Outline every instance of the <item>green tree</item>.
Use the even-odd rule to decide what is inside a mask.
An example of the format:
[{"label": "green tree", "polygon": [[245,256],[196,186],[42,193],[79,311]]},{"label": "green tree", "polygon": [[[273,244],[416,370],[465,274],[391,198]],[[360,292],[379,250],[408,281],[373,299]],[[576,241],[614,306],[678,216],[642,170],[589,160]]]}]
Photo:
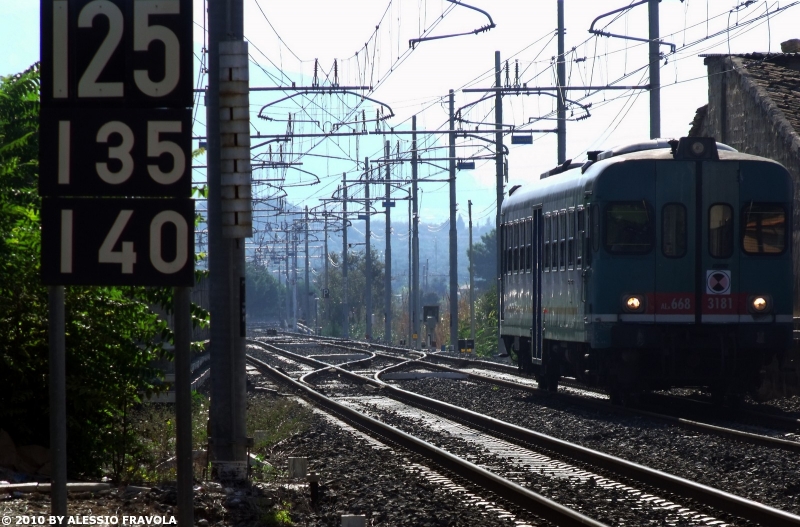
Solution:
[{"label": "green tree", "polygon": [[[0,422],[18,444],[47,444],[49,439],[48,368],[48,294],[40,279],[40,199],[37,194],[38,160],[39,68],[35,65],[21,74],[0,78],[0,335],[0,386]],[[65,287],[68,467],[70,477],[98,475],[103,467],[111,467],[118,478],[123,475],[136,447],[128,418],[131,408],[140,401],[141,395],[152,391],[158,372],[150,366],[152,360],[164,355],[163,343],[173,337],[167,326],[149,307],[155,303],[170,304],[170,290],[136,287]],[[194,309],[195,321],[206,316],[205,311]]]},{"label": "green tree", "polygon": [[[354,338],[364,338],[366,331],[366,260],[364,252],[348,251],[348,277],[349,335]],[[323,328],[323,334],[333,336],[342,336],[343,306],[343,294],[344,286],[341,262],[341,255],[331,252],[328,282],[331,296],[327,299],[320,299],[319,310],[321,324]],[[374,257],[376,251],[373,247],[372,270],[372,282],[371,286],[373,303],[373,338],[380,338],[383,333],[383,317],[378,315],[383,312],[384,272],[384,265]]]},{"label": "green tree", "polygon": [[471,266],[474,266],[475,285],[476,291],[485,291],[492,287],[496,284],[497,276],[497,243],[496,230],[493,230],[483,235],[480,242],[473,244],[472,255],[468,249],[467,254]]},{"label": "green tree", "polygon": [[248,263],[246,270],[246,292],[247,312],[249,316],[262,320],[274,319],[281,319],[285,314],[285,301],[286,289],[266,266]]}]

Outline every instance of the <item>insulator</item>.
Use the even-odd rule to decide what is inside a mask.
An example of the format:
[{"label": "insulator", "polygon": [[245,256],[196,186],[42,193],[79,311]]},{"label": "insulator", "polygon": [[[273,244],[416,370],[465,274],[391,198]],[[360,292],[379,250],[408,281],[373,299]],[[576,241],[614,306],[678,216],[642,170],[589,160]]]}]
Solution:
[{"label": "insulator", "polygon": [[338,60],[334,59],[334,85],[337,86],[338,86],[339,83],[338,78],[338,66],[337,61]]}]

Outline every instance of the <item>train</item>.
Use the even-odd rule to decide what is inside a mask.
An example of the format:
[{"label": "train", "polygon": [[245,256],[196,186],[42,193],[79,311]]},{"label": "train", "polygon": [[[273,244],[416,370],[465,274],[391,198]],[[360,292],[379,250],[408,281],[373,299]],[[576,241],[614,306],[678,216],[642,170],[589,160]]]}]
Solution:
[{"label": "train", "polygon": [[644,392],[679,387],[701,388],[720,398],[738,397],[759,387],[763,368],[791,351],[793,330],[792,251],[793,184],[787,169],[773,160],[742,153],[709,137],[684,137],[677,140],[655,139],[590,153],[586,162],[566,161],[528,185],[511,187],[501,207],[499,292],[500,337],[522,371],[535,375],[542,389],[555,391],[563,375],[608,390],[614,402],[623,402]]}]

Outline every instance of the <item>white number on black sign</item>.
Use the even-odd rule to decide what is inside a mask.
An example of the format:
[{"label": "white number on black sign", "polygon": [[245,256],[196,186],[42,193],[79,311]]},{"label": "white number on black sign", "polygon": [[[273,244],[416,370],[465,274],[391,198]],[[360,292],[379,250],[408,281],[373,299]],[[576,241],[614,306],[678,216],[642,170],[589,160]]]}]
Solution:
[{"label": "white number on black sign", "polygon": [[[134,172],[134,159],[131,154],[135,141],[134,133],[128,125],[120,121],[109,121],[100,127],[96,136],[96,143],[101,144],[115,142],[120,144],[108,147],[108,158],[119,161],[120,168],[115,171],[110,168],[108,162],[97,162],[95,166],[98,176],[106,183],[116,185],[126,182]],[[161,170],[157,164],[147,163],[147,169],[150,176],[157,184],[170,185],[178,181],[183,174],[186,167],[186,156],[182,148],[175,142],[161,139],[161,133],[182,133],[182,123],[178,121],[147,121],[147,157],[152,158],[159,158],[163,153],[172,157],[172,169],[166,172]],[[70,184],[70,147],[71,121],[59,121],[58,157],[59,161],[58,174],[58,183],[64,185]]]},{"label": "white number on black sign", "polygon": [[[164,78],[154,82],[148,69],[135,69],[132,74],[135,85],[144,94],[151,97],[163,97],[172,93],[178,85],[180,78],[180,41],[175,32],[166,26],[151,23],[151,15],[180,15],[180,0],[134,0],[133,5],[133,51],[146,53],[153,42],[161,42],[164,51],[163,64]],[[98,98],[125,97],[123,82],[105,82],[100,80],[112,57],[123,41],[125,26],[124,14],[116,4],[109,0],[92,0],[78,12],[77,27],[84,29],[107,25],[108,29],[100,45],[95,51],[87,67],[78,80],[77,94],[79,98]],[[71,69],[69,51],[69,31],[68,0],[53,0],[53,98],[60,99],[68,97],[69,73]]]},{"label": "white number on black sign", "polygon": [[[167,210],[157,213],[150,223],[149,234],[149,252],[150,262],[156,270],[164,274],[173,274],[184,268],[189,256],[187,248],[189,230],[185,218],[176,211]],[[137,254],[133,241],[120,241],[123,231],[133,215],[134,210],[121,210],[115,220],[98,251],[98,263],[120,264],[122,274],[134,274],[134,266],[137,262]],[[73,239],[73,210],[66,209],[61,211],[61,222],[62,228],[60,269],[61,273],[72,273]],[[165,260],[162,251],[162,230],[168,222],[174,226],[176,233],[176,248],[174,258],[170,261]],[[114,250],[119,242],[120,250]]]}]

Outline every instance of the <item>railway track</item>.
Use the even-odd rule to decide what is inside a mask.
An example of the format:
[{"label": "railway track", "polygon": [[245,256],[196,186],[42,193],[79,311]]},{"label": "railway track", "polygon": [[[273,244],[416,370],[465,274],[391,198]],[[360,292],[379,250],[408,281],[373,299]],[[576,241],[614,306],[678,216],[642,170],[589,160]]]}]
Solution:
[{"label": "railway track", "polygon": [[[557,395],[566,398],[572,402],[605,411],[645,417],[680,426],[687,429],[728,438],[733,438],[744,442],[800,452],[800,420],[791,417],[772,415],[740,408],[734,412],[729,409],[722,409],[708,402],[661,394],[649,394],[642,408],[622,407],[610,404],[610,399],[604,391],[588,387],[568,379],[562,379],[561,385],[567,387]],[[510,387],[516,387],[532,393],[539,394],[537,381],[528,376],[521,375],[516,367],[495,362],[442,355],[435,353],[428,354],[380,345],[371,344],[370,347],[409,357],[413,356],[437,364],[444,362],[454,365],[447,371],[467,373],[474,380]],[[775,429],[772,435],[752,431],[748,429]],[[339,341],[334,346],[344,350],[356,349]],[[787,431],[792,439],[777,437]],[[724,417],[725,426],[714,423]]]},{"label": "railway track", "polygon": [[[491,435],[498,441],[512,440],[516,448],[539,448],[563,458],[594,467],[606,474],[612,474],[646,487],[657,488],[671,496],[679,496],[693,503],[700,503],[736,517],[740,517],[766,525],[800,525],[800,518],[779,510],[693,482],[562,441],[474,412],[403,390],[378,380],[382,373],[421,363],[405,361],[373,373],[372,378],[354,374],[343,368],[268,345],[263,345],[274,352],[316,368],[302,376],[304,390],[308,390],[310,382],[321,376],[334,376],[333,383],[348,382],[371,386],[371,390],[381,394],[381,400],[390,400],[395,402],[380,404],[387,405],[405,404],[415,408],[414,412],[432,412],[441,418],[472,428],[472,435]],[[390,356],[399,359],[392,354],[368,352],[372,355],[356,360],[363,363]],[[343,347],[342,352],[352,352],[353,348]],[[351,411],[356,411],[353,405],[359,406],[350,400]],[[435,365],[426,362],[425,367]],[[317,392],[316,397],[325,397]]]}]

